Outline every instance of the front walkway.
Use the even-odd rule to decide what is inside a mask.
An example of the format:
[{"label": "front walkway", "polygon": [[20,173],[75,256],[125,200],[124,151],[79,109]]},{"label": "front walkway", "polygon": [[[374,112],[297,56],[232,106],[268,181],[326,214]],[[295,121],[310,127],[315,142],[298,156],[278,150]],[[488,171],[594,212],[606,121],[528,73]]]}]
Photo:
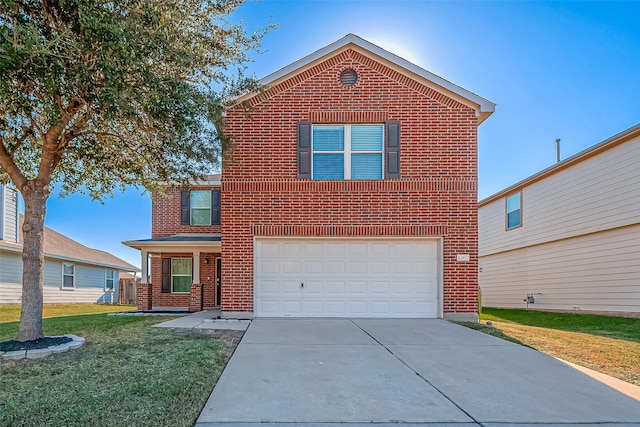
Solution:
[{"label": "front walkway", "polygon": [[640,426],[640,403],[596,381],[555,359],[531,349],[440,320],[352,319],[254,319],[216,386],[197,423],[198,427],[253,425],[260,423],[312,424],[321,422],[323,427],[334,424],[387,423],[428,424],[432,427],[458,424],[496,426],[544,423],[554,425]]}]

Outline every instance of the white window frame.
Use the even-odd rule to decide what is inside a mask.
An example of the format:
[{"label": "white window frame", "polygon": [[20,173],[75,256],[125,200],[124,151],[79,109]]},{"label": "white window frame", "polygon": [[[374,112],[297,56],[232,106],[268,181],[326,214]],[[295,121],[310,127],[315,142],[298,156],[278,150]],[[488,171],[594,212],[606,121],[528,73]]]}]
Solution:
[{"label": "white window frame", "polygon": [[[204,226],[211,225],[212,221],[212,216],[211,199],[212,197],[211,190],[191,190],[189,196],[189,213],[190,217],[189,220],[189,224],[193,226]],[[208,207],[193,207],[193,199],[192,195],[197,192],[209,193],[209,203]],[[193,210],[208,210],[209,216],[208,222],[201,224],[194,224],[193,219]]]},{"label": "white window frame", "polygon": [[[518,191],[509,195],[505,197],[505,228],[507,231],[515,229],[522,227],[523,223],[523,204],[522,191]],[[519,222],[517,225],[509,226],[509,212],[515,212],[515,210],[509,211],[508,204],[509,206],[509,199],[515,196],[519,196],[519,209],[518,207],[519,215]]]},{"label": "white window frame", "polygon": [[[111,269],[106,269],[105,272],[105,291],[114,291],[115,287],[115,279],[116,275],[115,274],[115,270]],[[108,285],[110,279],[111,281],[112,284],[110,288]],[[109,273],[111,273],[112,277],[110,278],[109,277]]]},{"label": "white window frame", "polygon": [[[380,126],[382,129],[382,133],[381,150],[377,151],[357,151],[356,154],[381,154],[381,179],[369,179],[377,181],[385,178],[385,161],[384,156],[385,140],[385,133],[384,124],[376,123],[361,123],[353,124],[337,123],[333,124],[325,123],[326,124],[319,123],[317,124],[312,124],[311,137],[311,176],[314,180],[313,160],[315,154],[344,154],[344,176],[343,180],[351,180],[351,157],[352,153],[351,146],[351,130],[352,126]],[[313,148],[313,129],[316,127],[322,127],[325,126],[344,126],[344,151],[315,151]]]},{"label": "white window frame", "polygon": [[[187,291],[174,291],[174,277],[188,277],[191,279],[190,284],[192,283],[193,279],[193,259],[186,257],[171,257],[171,271],[170,275],[171,293],[174,294],[190,294],[190,289]],[[186,259],[191,261],[191,274],[174,274],[173,267],[173,260],[177,260],[180,259]]]},{"label": "white window frame", "polygon": [[[76,272],[74,263],[64,262],[62,262],[62,269],[61,267],[62,276],[61,289],[63,289],[70,290],[75,289],[76,285],[75,280],[75,272]],[[67,277],[71,276],[72,286],[65,286],[65,277]],[[72,274],[65,274],[65,265],[70,266],[71,266],[73,270]]]}]

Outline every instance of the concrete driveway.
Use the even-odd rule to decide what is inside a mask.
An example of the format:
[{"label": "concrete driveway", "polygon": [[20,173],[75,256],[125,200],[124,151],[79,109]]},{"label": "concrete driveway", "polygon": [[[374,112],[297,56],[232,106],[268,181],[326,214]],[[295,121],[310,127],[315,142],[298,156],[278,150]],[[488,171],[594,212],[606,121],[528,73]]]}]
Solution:
[{"label": "concrete driveway", "polygon": [[570,424],[591,425],[640,426],[640,403],[598,382],[555,359],[525,347],[501,340],[443,320],[385,319],[254,319],[216,386],[197,423],[198,427],[253,425],[260,423],[320,425],[374,423],[379,425],[405,423],[428,424],[432,427],[454,425],[513,426],[542,423],[549,425]]}]

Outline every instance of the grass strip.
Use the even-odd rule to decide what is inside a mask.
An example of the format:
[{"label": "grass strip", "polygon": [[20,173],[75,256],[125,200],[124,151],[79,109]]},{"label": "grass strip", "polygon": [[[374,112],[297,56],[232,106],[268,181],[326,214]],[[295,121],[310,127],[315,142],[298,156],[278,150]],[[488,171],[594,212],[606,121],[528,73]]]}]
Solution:
[{"label": "grass strip", "polygon": [[[165,317],[108,316],[104,314],[90,314],[43,319],[43,326],[47,335],[70,333],[85,337],[86,344],[78,349],[37,360],[0,361],[0,425],[15,426],[85,426],[89,425],[112,426],[134,425],[139,426],[192,426],[195,422],[232,352],[222,341],[202,333],[151,327],[151,325],[170,319]],[[10,339],[17,333],[18,323],[1,323],[0,328],[0,340]]]},{"label": "grass strip", "polygon": [[[566,313],[557,313],[508,309],[483,308],[479,324],[464,323],[464,325],[501,338],[527,346],[550,355],[597,371],[636,385],[640,386],[640,319],[608,316]],[[494,324],[490,327],[485,324],[488,319]]]}]

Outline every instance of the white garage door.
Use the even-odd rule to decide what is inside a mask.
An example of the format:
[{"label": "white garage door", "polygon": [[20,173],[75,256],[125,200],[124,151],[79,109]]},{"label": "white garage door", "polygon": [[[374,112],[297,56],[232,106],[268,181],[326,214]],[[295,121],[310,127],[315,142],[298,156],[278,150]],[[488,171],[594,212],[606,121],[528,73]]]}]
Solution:
[{"label": "white garage door", "polygon": [[435,240],[391,239],[277,239],[257,238],[254,246],[255,268],[255,315],[265,317],[377,317],[434,318],[438,316],[439,241]]}]

